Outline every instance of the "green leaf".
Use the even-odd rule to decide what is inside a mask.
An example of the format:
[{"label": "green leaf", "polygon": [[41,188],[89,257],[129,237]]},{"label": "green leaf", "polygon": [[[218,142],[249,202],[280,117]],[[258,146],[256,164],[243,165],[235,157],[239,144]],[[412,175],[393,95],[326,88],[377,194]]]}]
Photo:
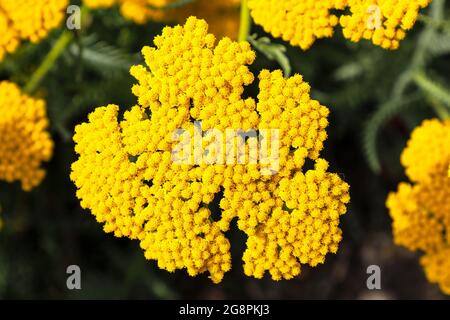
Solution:
[{"label": "green leaf", "polygon": [[350,80],[357,78],[359,76],[364,73],[364,69],[362,65],[358,62],[351,62],[349,63],[344,65],[340,67],[336,70],[334,74],[334,78],[339,81],[343,81]]},{"label": "green leaf", "polygon": [[434,33],[432,37],[430,37],[428,49],[428,52],[434,57],[445,55],[450,53],[450,34],[446,34]]},{"label": "green leaf", "polygon": [[269,60],[273,60],[277,62],[281,67],[283,69],[284,75],[286,78],[290,76],[292,70],[290,62],[286,55],[286,47],[281,44],[271,43],[271,40],[267,37],[262,37],[257,39],[257,35],[253,34],[248,39],[252,46],[265,55]]},{"label": "green leaf", "polygon": [[445,104],[450,109],[450,90],[436,80],[432,79],[423,72],[417,72],[414,76],[415,83],[426,93],[430,96],[440,101]]},{"label": "green leaf", "polygon": [[82,39],[81,45],[73,43],[69,49],[72,54],[81,58],[81,62],[86,66],[94,70],[107,75],[111,74],[113,72],[127,72],[134,63],[135,65],[138,61],[137,55],[131,55],[114,46],[113,46],[102,41],[98,41],[96,36],[94,35]]},{"label": "green leaf", "polygon": [[370,168],[376,173],[381,172],[381,167],[377,151],[377,139],[380,128],[391,118],[408,107],[414,105],[422,96],[416,93],[407,97],[404,97],[388,101],[381,105],[365,125],[363,133],[363,147],[365,156]]}]

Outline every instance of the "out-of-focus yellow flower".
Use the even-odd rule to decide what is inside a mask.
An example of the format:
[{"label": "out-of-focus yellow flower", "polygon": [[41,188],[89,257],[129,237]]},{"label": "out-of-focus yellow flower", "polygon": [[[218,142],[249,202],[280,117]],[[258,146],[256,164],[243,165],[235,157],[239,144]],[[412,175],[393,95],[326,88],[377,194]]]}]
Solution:
[{"label": "out-of-focus yellow flower", "polygon": [[209,30],[218,37],[228,36],[233,39],[237,36],[239,25],[239,9],[240,0],[197,0],[177,8],[169,9],[157,9],[166,7],[176,1],[174,0],[83,0],[87,6],[92,8],[105,7],[109,7],[115,4],[119,5],[123,16],[137,23],[141,24],[151,20],[163,22],[172,22],[183,23],[189,16],[193,15],[206,20],[209,25]]},{"label": "out-of-focus yellow flower", "polygon": [[340,21],[336,15],[331,13],[331,9],[343,9],[346,1],[326,0],[319,1],[315,0],[307,0],[303,1],[291,0],[286,0],[282,1],[276,0],[249,0],[248,4],[253,18],[256,24],[261,25],[265,31],[271,33],[274,37],[281,38],[285,41],[289,41],[294,46],[299,46],[304,50],[308,49],[318,39],[332,36],[334,28]]},{"label": "out-of-focus yellow flower", "polygon": [[448,168],[450,156],[450,122],[441,122],[436,119],[433,120],[425,120],[421,126],[413,132],[406,148],[401,156],[401,162],[404,167],[407,175],[410,180],[414,182],[422,182],[428,180],[430,176],[437,172],[443,172]]},{"label": "out-of-focus yellow flower", "polygon": [[[72,166],[71,178],[78,188],[77,195],[83,207],[89,209],[104,226],[104,231],[139,240],[147,259],[157,260],[159,267],[170,271],[185,268],[191,276],[208,271],[212,280],[217,284],[231,267],[230,243],[225,234],[234,218],[238,219],[238,228],[248,235],[247,248],[243,256],[245,275],[261,278],[267,270],[275,280],[291,278],[300,274],[300,264],[316,265],[324,262],[327,252],[335,253],[342,237],[338,217],[345,213],[349,199],[349,187],[338,175],[327,172],[328,163],[319,157],[326,135],[328,109],[309,97],[310,87],[299,74],[285,80],[281,71],[262,71],[259,75],[259,99],[243,98],[244,88],[255,80],[248,67],[256,58],[248,42],[236,43],[225,37],[216,43],[215,36],[209,33],[206,21],[191,17],[184,26],[167,27],[154,39],[155,47],[144,47],[142,51],[147,65],[132,66],[131,73],[139,82],[132,88],[140,104],[125,112],[123,121],[118,119],[118,107],[114,105],[98,108],[89,116],[89,122],[76,127],[74,139],[79,158]],[[201,121],[203,131],[215,129],[223,132],[229,129],[256,130],[267,133],[264,138],[271,142],[270,129],[279,129],[279,168],[268,175],[263,173],[274,168],[265,163],[208,162],[210,154],[201,155],[204,160],[196,164],[191,156],[185,164],[174,161],[172,155],[178,142],[173,140],[175,130],[182,128],[195,135],[193,120]],[[210,206],[216,198],[222,211],[219,219],[213,219]],[[315,161],[315,168],[302,172],[306,159]],[[247,150],[256,138],[249,137],[246,144]],[[228,141],[221,141],[225,148]],[[242,137],[235,140],[244,142]],[[204,139],[212,138],[206,134]]]},{"label": "out-of-focus yellow flower", "polygon": [[50,135],[47,131],[48,125],[45,102],[43,100],[31,98],[21,92],[18,86],[11,82],[1,81],[0,85],[0,179],[9,182],[20,181],[23,189],[27,192],[39,184],[45,175],[45,171],[41,167],[41,162],[49,160],[52,154],[53,144]]},{"label": "out-of-focus yellow flower", "polygon": [[104,8],[108,8],[113,6],[116,5],[116,4],[118,0],[83,0],[83,4],[92,9]]},{"label": "out-of-focus yellow flower", "polygon": [[0,60],[2,60],[5,54],[14,52],[21,40],[27,40],[36,43],[46,37],[51,30],[58,27],[63,20],[69,0],[0,0]]},{"label": "out-of-focus yellow flower", "polygon": [[421,257],[420,262],[424,269],[426,275],[430,282],[434,283],[438,283],[443,293],[450,295],[450,258],[449,260],[450,252],[450,248],[446,248],[439,251],[432,253],[428,253]]},{"label": "out-of-focus yellow flower", "polygon": [[12,29],[12,24],[8,17],[0,7],[0,35],[1,33],[0,42],[0,62],[6,54],[11,53],[15,51],[20,41],[17,31],[13,27]]},{"label": "out-of-focus yellow flower", "polygon": [[450,264],[450,259],[448,253],[450,249],[450,185],[448,175],[448,167],[450,163],[450,121],[445,122],[434,119],[426,120],[417,128],[413,132],[407,146],[401,155],[402,163],[405,167],[407,175],[415,184],[400,183],[397,193],[392,193],[388,196],[387,203],[393,222],[393,231],[395,244],[402,245],[411,250],[419,250],[425,253],[421,261],[430,282],[438,283],[444,293],[449,294],[449,272],[441,272],[445,266]]},{"label": "out-of-focus yellow flower", "polygon": [[[249,0],[249,7],[254,21],[275,37],[279,37],[295,46],[300,46],[303,50],[309,49],[316,39],[332,36],[335,26],[339,23],[343,29],[344,37],[354,42],[358,42],[362,39],[370,39],[373,44],[388,49],[398,49],[400,41],[404,39],[406,32],[412,28],[416,21],[419,10],[429,5],[432,0],[324,0],[320,1],[312,0],[301,1],[291,0],[280,1],[276,0]],[[344,13],[345,8],[350,14]]]},{"label": "out-of-focus yellow flower", "polygon": [[340,18],[340,23],[343,28],[344,37],[354,42],[357,42],[364,38],[372,41],[372,43],[385,49],[398,49],[400,41],[404,39],[407,31],[413,28],[418,16],[419,10],[428,6],[433,0],[348,0],[348,4],[351,12],[349,15],[342,15]]}]

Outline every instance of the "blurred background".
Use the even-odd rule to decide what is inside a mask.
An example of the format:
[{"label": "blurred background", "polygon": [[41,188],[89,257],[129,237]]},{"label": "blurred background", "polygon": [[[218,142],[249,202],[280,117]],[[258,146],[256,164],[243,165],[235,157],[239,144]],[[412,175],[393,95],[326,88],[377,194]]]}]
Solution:
[{"label": "blurred background", "polygon": [[[312,96],[331,109],[329,135],[324,151],[332,171],[340,174],[351,187],[351,201],[347,214],[342,217],[343,240],[336,255],[328,255],[325,264],[314,268],[303,266],[301,275],[294,280],[274,282],[267,275],[262,281],[243,276],[241,257],[245,244],[245,235],[234,226],[228,235],[232,243],[233,267],[220,285],[213,284],[205,274],[192,278],[183,270],[171,274],[158,269],[155,261],[146,261],[137,241],[116,238],[103,232],[102,227],[88,211],[82,210],[75,196],[75,187],[69,178],[71,163],[75,161],[74,146],[71,137],[76,124],[86,121],[88,113],[98,106],[114,103],[124,108],[132,106],[137,102],[130,89],[135,80],[128,74],[129,66],[143,62],[139,52],[144,45],[152,45],[152,40],[168,22],[154,21],[138,24],[124,18],[116,7],[91,11],[85,28],[81,29],[45,78],[36,94],[46,99],[55,149],[53,158],[46,166],[47,176],[41,185],[28,193],[22,191],[19,184],[0,183],[0,298],[27,299],[33,298],[156,299],[395,299],[445,299],[437,286],[427,281],[416,254],[393,244],[391,222],[385,203],[388,192],[396,190],[398,182],[407,180],[399,161],[400,154],[411,132],[423,119],[436,117],[433,107],[433,90],[441,90],[450,83],[450,16],[448,6],[434,14],[428,9],[422,11],[422,16],[397,51],[386,51],[366,41],[355,44],[344,39],[338,29],[333,38],[318,40],[307,52],[270,37],[260,27],[253,25],[250,33],[271,38],[270,47],[288,58],[289,63],[282,59],[270,60],[264,51],[257,51],[258,58],[251,68],[255,73],[262,69],[292,68],[292,73],[300,73],[312,85]],[[0,80],[8,79],[23,85],[51,48],[62,31],[57,29],[39,45],[23,44],[16,53],[7,57],[0,65]],[[66,286],[66,267],[74,264],[80,266],[82,274],[82,290],[68,290]],[[367,267],[374,264],[381,267],[381,290],[367,290]],[[223,25],[237,33],[239,11],[237,7]],[[412,76],[419,71],[431,85],[426,89]],[[256,85],[248,88],[249,95],[256,97]]]}]

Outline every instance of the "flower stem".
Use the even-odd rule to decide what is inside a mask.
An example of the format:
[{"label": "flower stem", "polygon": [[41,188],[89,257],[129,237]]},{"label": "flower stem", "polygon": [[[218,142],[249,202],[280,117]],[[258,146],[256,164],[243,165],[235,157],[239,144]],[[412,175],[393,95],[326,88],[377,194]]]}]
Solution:
[{"label": "flower stem", "polygon": [[429,96],[427,100],[429,104],[432,107],[436,114],[441,120],[445,120],[450,119],[450,113],[449,111],[441,102],[434,98],[430,97]]},{"label": "flower stem", "polygon": [[432,103],[430,104],[440,117],[445,116],[450,112],[450,90],[443,86],[437,82],[427,77],[427,75],[423,72],[420,71],[415,74],[413,78],[417,86],[433,100],[431,101],[436,101],[436,103]]},{"label": "flower stem", "polygon": [[24,88],[24,91],[29,94],[32,94],[37,88],[43,79],[52,67],[56,61],[64,51],[67,46],[69,45],[73,38],[73,33],[65,29],[61,34],[56,42],[50,51],[36,70],[32,75],[27,83]]},{"label": "flower stem", "polygon": [[250,31],[251,27],[251,23],[250,12],[248,6],[248,0],[241,0],[240,19],[240,25],[238,39],[239,42],[243,41],[247,41]]}]

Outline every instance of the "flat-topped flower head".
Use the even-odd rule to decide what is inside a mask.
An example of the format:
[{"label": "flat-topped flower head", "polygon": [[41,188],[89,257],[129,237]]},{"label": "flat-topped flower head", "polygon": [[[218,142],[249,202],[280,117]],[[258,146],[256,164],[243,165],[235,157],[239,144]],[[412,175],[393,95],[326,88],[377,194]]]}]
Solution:
[{"label": "flat-topped flower head", "polygon": [[[71,177],[78,189],[77,194],[82,206],[89,209],[104,226],[105,231],[139,240],[147,258],[158,262],[158,266],[169,271],[186,268],[191,276],[208,271],[213,282],[219,282],[231,267],[230,242],[225,235],[233,219],[237,219],[238,228],[248,236],[247,248],[243,256],[245,275],[261,278],[267,270],[274,280],[291,278],[300,274],[300,264],[316,265],[324,262],[327,252],[335,253],[342,237],[338,217],[345,213],[349,197],[349,187],[337,174],[328,173],[328,162],[319,158],[326,136],[328,109],[310,97],[310,87],[299,74],[284,80],[281,71],[261,71],[259,75],[259,93],[257,99],[243,97],[244,91],[255,79],[249,68],[256,56],[247,42],[236,43],[226,37],[217,42],[214,35],[208,33],[208,24],[191,16],[183,26],[167,27],[154,40],[155,47],[144,47],[142,51],[147,65],[132,66],[131,73],[139,82],[131,89],[138,99],[138,105],[125,112],[122,121],[118,116],[118,107],[114,105],[98,108],[89,116],[89,122],[77,126],[74,138],[78,160],[73,164]],[[306,161],[315,161],[315,168],[302,170]]]},{"label": "flat-topped flower head", "polygon": [[298,1],[296,0],[249,0],[249,7],[253,18],[256,24],[261,25],[265,31],[271,33],[274,37],[282,39],[291,43],[291,45],[300,47],[304,50],[309,49],[316,39],[331,37],[334,31],[334,27],[338,24],[339,19],[335,14],[331,13],[331,9],[343,9],[343,5],[346,1],[326,0],[319,1],[313,0]]},{"label": "flat-topped flower head", "polygon": [[414,130],[408,143],[401,156],[401,162],[405,169],[406,173],[410,180],[417,182],[423,181],[434,175],[438,172],[441,174],[447,170],[450,160],[450,121],[442,122],[436,119],[425,120],[421,126]]},{"label": "flat-topped flower head", "polygon": [[414,130],[401,157],[402,163],[405,167],[407,175],[414,184],[401,183],[397,192],[389,194],[387,201],[387,206],[393,220],[392,224],[395,244],[404,246],[412,251],[419,250],[425,254],[420,261],[425,269],[429,281],[439,284],[443,292],[449,293],[448,274],[438,275],[439,270],[450,263],[448,252],[450,248],[450,183],[448,175],[448,167],[450,163],[450,122],[434,119],[424,121],[419,127]]},{"label": "flat-topped flower head", "polygon": [[397,49],[401,40],[405,38],[406,32],[413,27],[417,19],[420,9],[427,7],[432,0],[310,0],[303,1],[289,0],[249,0],[249,7],[255,23],[261,25],[265,31],[270,33],[275,37],[288,41],[294,46],[299,46],[304,50],[309,49],[314,42],[318,39],[332,36],[335,28],[338,24],[342,27],[344,37],[354,42],[358,42],[362,39],[371,40],[373,44],[386,49]]},{"label": "flat-topped flower head", "polygon": [[401,40],[405,38],[407,31],[413,28],[419,14],[419,10],[428,6],[433,0],[348,0],[348,4],[350,9],[350,14],[340,16],[340,23],[343,28],[344,37],[356,43],[362,39],[371,40],[374,45],[380,46],[385,49],[397,49]]},{"label": "flat-topped flower head", "polygon": [[0,179],[9,182],[19,181],[23,189],[28,191],[39,184],[45,175],[45,171],[41,167],[41,163],[49,160],[52,154],[53,143],[47,130],[48,126],[48,119],[46,115],[46,106],[43,100],[32,98],[22,93],[16,84],[6,81],[1,81],[0,87]]},{"label": "flat-topped flower head", "polygon": [[45,38],[50,31],[60,26],[64,18],[66,9],[69,3],[69,0],[0,0],[0,62],[6,54],[14,52],[22,40],[29,41],[36,43]]}]

